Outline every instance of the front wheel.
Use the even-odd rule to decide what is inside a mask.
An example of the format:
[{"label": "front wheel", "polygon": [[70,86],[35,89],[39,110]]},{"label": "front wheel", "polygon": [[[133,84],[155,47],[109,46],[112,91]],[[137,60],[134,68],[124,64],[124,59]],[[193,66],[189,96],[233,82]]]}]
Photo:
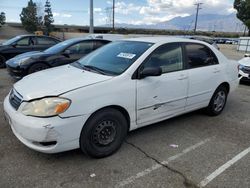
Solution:
[{"label": "front wheel", "polygon": [[29,74],[34,73],[39,71],[44,70],[49,68],[49,66],[43,63],[38,63],[33,65],[29,68],[28,73]]},{"label": "front wheel", "polygon": [[228,91],[224,86],[219,86],[221,87],[218,87],[213,95],[207,108],[206,109],[207,114],[212,116],[216,116],[220,114],[223,110],[225,106],[227,101]]},{"label": "front wheel", "polygon": [[128,126],[127,120],[122,113],[117,110],[111,108],[107,108],[99,111],[92,116],[83,127],[80,138],[80,147],[83,152],[92,157],[96,158],[100,158],[108,156],[112,154],[118,150],[123,142],[127,134]]}]

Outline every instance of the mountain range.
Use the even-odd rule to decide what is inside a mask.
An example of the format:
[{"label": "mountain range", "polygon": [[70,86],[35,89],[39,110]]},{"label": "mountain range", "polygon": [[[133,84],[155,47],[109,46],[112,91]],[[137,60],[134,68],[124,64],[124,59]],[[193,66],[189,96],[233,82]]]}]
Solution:
[{"label": "mountain range", "polygon": [[[238,18],[237,20],[236,14],[223,15],[217,14],[203,14],[199,15],[198,20],[197,30],[204,31],[213,31],[234,32],[242,32],[244,31],[244,27],[242,23]],[[123,28],[131,28],[152,29],[158,29],[179,30],[192,30],[194,29],[195,21],[195,15],[189,15],[191,16],[183,17],[176,17],[168,21],[162,22],[155,24],[147,24],[147,23],[139,25],[127,24],[124,23],[116,24],[116,27]],[[109,25],[104,25],[107,26]]]}]

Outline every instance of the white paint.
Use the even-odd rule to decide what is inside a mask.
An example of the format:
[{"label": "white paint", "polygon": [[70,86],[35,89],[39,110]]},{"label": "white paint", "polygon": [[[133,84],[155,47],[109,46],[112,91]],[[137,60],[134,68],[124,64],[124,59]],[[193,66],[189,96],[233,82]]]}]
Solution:
[{"label": "white paint", "polygon": [[223,165],[217,169],[203,180],[199,183],[199,187],[204,187],[214,179],[235,163],[241,159],[245,156],[250,152],[250,147],[246,149],[233,158]]},{"label": "white paint", "polygon": [[207,139],[205,140],[200,142],[185,149],[181,152],[176,155],[170,157],[165,161],[161,162],[161,166],[160,164],[156,164],[151,167],[144,170],[140,172],[135,175],[128,178],[120,182],[115,186],[117,187],[122,187],[131,183],[135,181],[135,180],[145,176],[158,169],[162,167],[163,164],[164,165],[166,165],[170,162],[175,160],[188,153],[203,145],[211,140],[212,139]]}]

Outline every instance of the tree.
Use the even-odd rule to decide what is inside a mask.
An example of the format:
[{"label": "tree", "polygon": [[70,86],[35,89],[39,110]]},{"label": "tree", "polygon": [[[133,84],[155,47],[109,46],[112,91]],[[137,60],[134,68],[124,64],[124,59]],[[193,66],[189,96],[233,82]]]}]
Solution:
[{"label": "tree", "polygon": [[45,8],[44,23],[45,29],[45,33],[48,34],[53,30],[53,27],[52,23],[54,22],[53,15],[50,2],[48,1],[50,0],[46,0]]},{"label": "tree", "polygon": [[21,13],[20,16],[21,21],[23,26],[28,32],[32,32],[36,31],[38,26],[39,26],[39,19],[37,15],[37,8],[36,3],[33,2],[33,0],[31,0],[28,2],[28,6],[23,8]]},{"label": "tree", "polygon": [[250,0],[235,0],[234,3],[234,7],[237,11],[237,18],[241,20],[247,27],[249,31],[248,34],[250,37]]},{"label": "tree", "polygon": [[5,24],[6,18],[5,14],[6,13],[2,12],[0,14],[0,27]]}]

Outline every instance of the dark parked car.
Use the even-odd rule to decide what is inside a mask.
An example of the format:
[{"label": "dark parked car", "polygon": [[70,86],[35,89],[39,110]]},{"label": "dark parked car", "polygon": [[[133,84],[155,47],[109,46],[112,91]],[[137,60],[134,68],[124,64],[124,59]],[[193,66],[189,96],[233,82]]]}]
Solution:
[{"label": "dark parked car", "polygon": [[41,51],[53,46],[61,41],[55,38],[46,36],[26,35],[20,35],[8,40],[0,45],[0,68],[4,68],[6,60],[10,59],[16,56],[17,55],[27,52],[34,51]]},{"label": "dark parked car", "polygon": [[60,66],[71,63],[78,60],[82,57],[93,51],[98,48],[112,41],[107,40],[99,39],[73,38],[75,39],[70,39],[60,43],[42,52],[31,52],[22,54],[11,59],[6,62],[7,68],[9,72],[12,76],[16,78],[20,78],[26,75],[42,70],[52,67]]}]

